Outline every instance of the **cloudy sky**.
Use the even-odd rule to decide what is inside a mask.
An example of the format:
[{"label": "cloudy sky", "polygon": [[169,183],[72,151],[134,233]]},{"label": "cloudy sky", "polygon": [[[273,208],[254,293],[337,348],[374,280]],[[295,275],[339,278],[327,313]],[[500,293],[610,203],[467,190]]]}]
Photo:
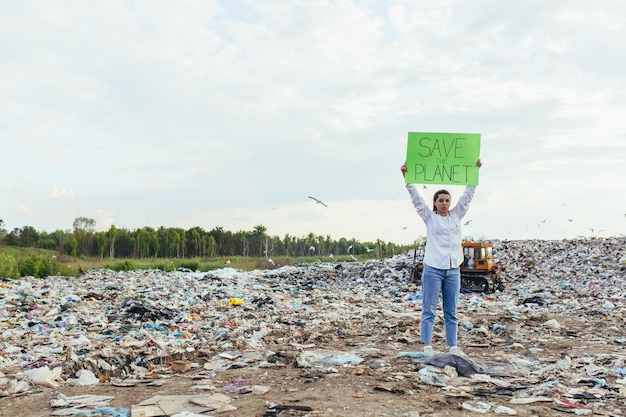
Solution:
[{"label": "cloudy sky", "polygon": [[[426,232],[412,206],[399,169],[406,156],[408,131],[481,133],[481,180],[463,232],[467,237],[500,239],[559,239],[580,236],[621,236],[626,231],[626,2],[622,1],[492,1],[340,0],[56,1],[4,0],[0,22],[0,217],[8,230],[29,226],[45,231],[70,230],[75,217],[95,218],[97,229],[155,227],[223,227],[234,232],[264,225],[269,235],[318,235],[409,243]],[[463,188],[449,187],[455,202]],[[429,200],[437,186],[429,186],[424,195]],[[328,207],[315,203],[308,195],[324,201]]]}]

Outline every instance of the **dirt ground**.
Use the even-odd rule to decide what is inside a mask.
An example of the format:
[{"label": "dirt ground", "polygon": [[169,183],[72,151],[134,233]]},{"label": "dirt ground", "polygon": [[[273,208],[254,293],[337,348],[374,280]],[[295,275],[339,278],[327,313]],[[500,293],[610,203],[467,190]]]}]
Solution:
[{"label": "dirt ground", "polygon": [[[441,416],[456,416],[479,415],[462,407],[463,403],[475,404],[480,401],[493,404],[488,414],[494,415],[495,406],[502,405],[514,409],[518,416],[558,416],[573,415],[574,410],[559,406],[553,402],[540,402],[522,405],[508,403],[516,390],[530,387],[524,377],[513,380],[515,389],[500,389],[493,385],[461,384],[469,389],[448,390],[421,382],[416,372],[424,366],[405,356],[400,356],[397,352],[417,350],[416,329],[399,324],[382,337],[368,335],[346,338],[336,337],[317,347],[339,352],[350,352],[356,347],[365,348],[370,352],[363,363],[349,366],[343,365],[324,369],[296,367],[293,362],[270,368],[248,367],[228,370],[211,374],[202,367],[203,358],[187,358],[196,361],[200,366],[183,373],[157,373],[153,377],[126,387],[114,386],[113,380],[93,386],[78,386],[65,384],[57,389],[44,388],[33,393],[0,399],[0,415],[39,417],[52,415],[51,400],[60,394],[70,397],[88,394],[114,396],[108,406],[117,410],[127,408],[158,395],[185,395],[224,392],[223,388],[231,384],[267,386],[270,390],[263,394],[246,393],[228,394],[237,410],[221,413],[206,411],[205,416],[230,415],[257,417],[264,416]],[[551,357],[555,362],[566,354],[573,357],[594,357],[610,354],[626,355],[624,347],[601,337],[602,329],[609,333],[605,317],[595,324],[597,332],[573,331],[579,323],[569,322],[568,329],[534,344],[544,357]],[[467,334],[465,351],[470,358],[498,358],[507,353],[518,355],[520,350],[504,340],[480,341]],[[584,401],[594,407],[593,415],[621,416],[626,414],[626,401],[614,395],[608,399]],[[163,384],[157,387],[148,384],[156,381]],[[215,388],[206,391],[207,382]],[[526,327],[533,329],[534,325],[529,321]],[[440,345],[442,335],[436,334]],[[203,389],[191,388],[203,384]]]}]

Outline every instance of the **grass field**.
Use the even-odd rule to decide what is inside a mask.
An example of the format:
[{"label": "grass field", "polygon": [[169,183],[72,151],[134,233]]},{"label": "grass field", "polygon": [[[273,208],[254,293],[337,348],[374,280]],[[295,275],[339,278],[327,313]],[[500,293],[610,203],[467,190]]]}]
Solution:
[{"label": "grass field", "polygon": [[[287,265],[308,264],[319,262],[330,262],[337,263],[356,262],[348,255],[331,257],[278,257],[270,259],[245,257],[241,256],[231,257],[168,259],[160,258],[126,259],[90,257],[71,257],[54,251],[41,249],[10,246],[0,246],[0,254],[4,254],[16,259],[20,267],[20,273],[26,270],[21,266],[34,258],[41,262],[55,265],[54,271],[62,271],[62,275],[77,276],[83,271],[94,269],[133,270],[146,269],[158,269],[169,272],[182,268],[203,272],[228,267],[241,270],[272,269]],[[358,261],[364,261],[375,257],[364,254],[358,257]],[[30,273],[23,273],[20,275],[34,275]]]}]

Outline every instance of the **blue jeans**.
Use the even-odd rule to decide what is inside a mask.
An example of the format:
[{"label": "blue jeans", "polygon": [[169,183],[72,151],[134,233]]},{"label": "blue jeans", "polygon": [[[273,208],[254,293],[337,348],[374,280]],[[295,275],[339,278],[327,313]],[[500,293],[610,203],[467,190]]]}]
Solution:
[{"label": "blue jeans", "polygon": [[424,265],[422,276],[422,290],[423,296],[421,330],[420,339],[423,344],[431,344],[432,340],[434,322],[440,293],[442,293],[445,331],[447,344],[452,347],[457,345],[458,326],[457,307],[460,291],[460,268],[446,269],[439,269]]}]

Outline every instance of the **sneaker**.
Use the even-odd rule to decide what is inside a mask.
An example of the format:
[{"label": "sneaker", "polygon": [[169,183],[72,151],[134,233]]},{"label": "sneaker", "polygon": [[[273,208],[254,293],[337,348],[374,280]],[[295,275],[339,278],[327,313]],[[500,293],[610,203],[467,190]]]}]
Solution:
[{"label": "sneaker", "polygon": [[450,354],[453,354],[459,356],[466,356],[464,352],[458,347],[456,346],[454,346],[450,348]]},{"label": "sneaker", "polygon": [[434,355],[435,355],[436,352],[434,350],[431,346],[426,346],[428,347],[424,347],[423,352],[423,356],[426,357],[430,357]]}]

